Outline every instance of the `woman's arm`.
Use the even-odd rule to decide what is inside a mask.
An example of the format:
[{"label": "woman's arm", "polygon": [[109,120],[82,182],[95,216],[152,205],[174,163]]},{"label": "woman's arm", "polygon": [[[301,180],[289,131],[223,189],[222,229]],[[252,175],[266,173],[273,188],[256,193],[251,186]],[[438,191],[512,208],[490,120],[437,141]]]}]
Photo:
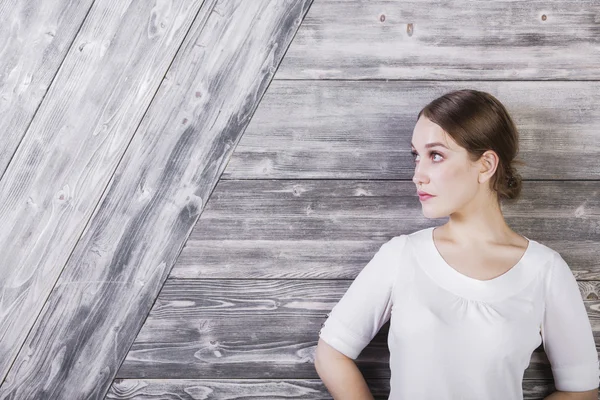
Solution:
[{"label": "woman's arm", "polygon": [[365,380],[354,361],[329,345],[323,340],[319,338],[316,350],[315,359],[315,368],[319,376],[334,399],[353,400],[372,400],[374,399],[368,388]]},{"label": "woman's arm", "polygon": [[598,389],[593,389],[595,390],[580,392],[569,392],[557,391],[546,397],[544,400],[598,400]]}]

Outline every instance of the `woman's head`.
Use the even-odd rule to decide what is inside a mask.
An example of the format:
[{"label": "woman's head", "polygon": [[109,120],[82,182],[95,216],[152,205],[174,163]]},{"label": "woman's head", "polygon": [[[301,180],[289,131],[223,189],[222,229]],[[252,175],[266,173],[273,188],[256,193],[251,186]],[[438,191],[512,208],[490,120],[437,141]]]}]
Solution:
[{"label": "woman's head", "polygon": [[[494,201],[515,200],[520,196],[522,181],[516,170],[516,165],[525,164],[515,158],[518,152],[519,136],[516,127],[504,106],[495,97],[488,93],[469,89],[464,89],[448,93],[432,101],[419,112],[412,139],[412,151],[415,158],[415,171],[413,179],[418,189],[436,196],[422,201],[424,209],[430,209],[439,216],[448,215],[469,205]],[[436,141],[442,144],[434,147],[425,146]]]}]

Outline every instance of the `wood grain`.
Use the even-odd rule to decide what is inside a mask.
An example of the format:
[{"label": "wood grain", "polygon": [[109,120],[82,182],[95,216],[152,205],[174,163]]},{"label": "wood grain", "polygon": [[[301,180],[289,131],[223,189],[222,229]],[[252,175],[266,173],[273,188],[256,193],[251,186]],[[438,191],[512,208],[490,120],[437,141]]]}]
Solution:
[{"label": "wood grain", "polygon": [[[321,380],[315,379],[224,379],[220,380],[198,379],[172,380],[166,379],[156,380],[134,379],[116,379],[106,398],[113,400],[171,399],[176,400],[225,400],[242,398],[247,399],[332,399]],[[540,399],[550,394],[554,389],[553,384],[543,380],[528,380],[523,383],[524,400]],[[388,400],[390,387],[388,379],[365,379],[375,399],[382,400]]]},{"label": "wood grain", "polygon": [[367,1],[319,0],[310,10],[274,79],[348,79],[455,80],[597,80],[600,67],[600,26],[598,18],[600,3],[593,0],[585,0],[574,2],[556,0],[472,2],[467,0],[443,2],[411,0],[401,2],[382,0]]},{"label": "wood grain", "polygon": [[[205,400],[250,399],[260,400],[265,399],[332,399],[321,380],[315,379],[223,379],[219,380],[193,379],[170,380],[116,379],[106,398],[111,400],[128,399],[151,399],[155,398],[185,400],[200,399]],[[387,392],[389,392],[389,382],[383,379],[375,380],[369,379],[368,383],[372,388],[376,399],[387,399]]]},{"label": "wood grain", "polygon": [[[84,0],[75,2],[63,0],[45,1],[3,0],[0,6],[0,14],[3,22],[0,26],[0,111],[0,131],[2,135],[2,146],[0,146],[0,178],[2,177],[45,97],[56,97],[56,94],[48,94],[48,90],[72,45],[91,7],[93,0]],[[64,91],[69,88],[60,88]]]},{"label": "wood grain", "polygon": [[[0,266],[0,380],[3,380],[76,246],[148,107],[200,6],[198,2],[190,0],[176,0],[170,8],[153,2],[101,0],[95,2],[73,43],[0,183],[0,253],[3,261]],[[83,270],[96,268],[97,258],[106,258],[107,238],[98,239],[89,257],[80,251],[70,263],[81,263]],[[70,11],[57,17],[49,15],[47,24],[54,25],[53,18],[75,18],[77,14]],[[40,3],[32,6],[32,13],[40,13],[51,7]],[[122,192],[109,201],[123,201],[122,208],[128,207]],[[119,237],[120,230],[106,232],[111,237]],[[49,28],[43,24],[35,29]],[[50,61],[48,68],[57,62]],[[37,41],[35,36],[27,40]],[[115,278],[107,278],[110,284]],[[147,173],[141,169],[137,173]]]},{"label": "wood grain", "polygon": [[[125,35],[134,48],[124,55],[124,48],[114,55],[118,64],[104,66],[93,81],[102,97],[88,96],[79,112],[79,122],[97,121],[87,113],[96,101],[96,109],[113,115],[111,131],[104,120],[79,139],[88,138],[88,148],[67,144],[76,165],[69,166],[70,157],[60,156],[61,166],[47,173],[45,185],[65,180],[57,173],[68,168],[103,189],[103,174],[93,174],[91,158],[102,151],[92,147],[92,141],[110,144],[113,152],[103,170],[109,171],[118,162],[115,174],[79,242],[77,238],[86,219],[74,212],[54,218],[72,221],[71,229],[61,230],[48,214],[59,206],[67,210],[76,209],[70,190],[57,194],[57,205],[36,216],[27,215],[33,228],[46,229],[46,238],[34,231],[26,243],[48,246],[63,257],[46,258],[43,265],[30,259],[29,268],[20,270],[50,287],[54,280],[49,272],[59,272],[68,254],[73,253],[0,390],[2,397],[19,398],[103,398],[167,276],[274,73],[312,0],[262,1],[223,0],[216,4],[208,2],[196,13],[199,3],[177,4],[172,10],[181,10],[182,14],[168,14],[171,6],[138,1],[124,9],[125,4],[106,1],[98,6],[98,16],[92,9],[87,26]],[[129,55],[142,55],[158,61],[142,63],[135,72],[138,85],[151,87],[163,76],[152,70],[146,78],[148,65],[171,65],[149,108],[141,107],[142,99],[124,96],[135,92],[132,86],[122,84],[126,77],[123,68]],[[144,111],[145,116],[121,160],[120,141],[110,143],[106,132],[120,132],[138,119]],[[179,42],[172,36],[187,22],[193,22],[175,58],[159,52],[160,46],[173,45],[177,50]],[[92,57],[94,45],[102,42],[98,35],[81,34],[82,53]],[[31,320],[38,313],[31,300],[21,312]],[[1,344],[5,353],[15,348],[17,333]],[[100,15],[102,7],[111,7],[115,19]],[[76,126],[67,125],[60,140],[65,141]],[[38,187],[34,186],[28,192],[21,187],[19,192],[24,201]],[[95,194],[90,187],[80,189],[90,202]],[[114,92],[105,87],[109,76],[116,84]],[[157,46],[149,48],[139,43],[146,39]],[[23,258],[14,250],[10,255],[14,261]],[[63,148],[58,140],[47,149]],[[87,60],[86,69],[97,65]],[[18,293],[28,293],[22,284]],[[122,22],[117,15],[131,20]],[[188,30],[182,29],[181,39]],[[44,271],[54,265],[54,271]]]}]

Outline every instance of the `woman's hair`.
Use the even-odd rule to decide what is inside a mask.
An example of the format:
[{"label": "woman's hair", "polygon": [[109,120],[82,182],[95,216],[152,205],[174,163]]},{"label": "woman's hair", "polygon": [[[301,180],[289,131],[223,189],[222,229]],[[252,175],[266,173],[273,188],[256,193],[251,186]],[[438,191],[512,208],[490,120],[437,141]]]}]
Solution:
[{"label": "woman's hair", "polygon": [[499,161],[496,171],[491,180],[490,188],[497,193],[498,200],[514,200],[519,197],[522,186],[522,178],[516,170],[516,165],[526,165],[523,161],[516,159],[519,143],[519,136],[516,126],[502,103],[489,93],[470,89],[463,89],[447,93],[426,105],[418,114],[417,120],[423,115],[439,126],[452,137],[457,144],[466,149],[471,161],[477,161],[488,150],[492,150],[497,154]]}]

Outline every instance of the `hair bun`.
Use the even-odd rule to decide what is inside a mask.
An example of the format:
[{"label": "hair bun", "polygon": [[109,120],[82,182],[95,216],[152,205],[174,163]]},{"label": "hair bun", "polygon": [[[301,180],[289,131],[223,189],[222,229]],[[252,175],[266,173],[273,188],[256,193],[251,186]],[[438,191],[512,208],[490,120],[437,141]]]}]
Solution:
[{"label": "hair bun", "polygon": [[509,188],[515,187],[517,183],[515,178],[513,178],[515,177],[511,175],[507,177],[507,183]]}]

